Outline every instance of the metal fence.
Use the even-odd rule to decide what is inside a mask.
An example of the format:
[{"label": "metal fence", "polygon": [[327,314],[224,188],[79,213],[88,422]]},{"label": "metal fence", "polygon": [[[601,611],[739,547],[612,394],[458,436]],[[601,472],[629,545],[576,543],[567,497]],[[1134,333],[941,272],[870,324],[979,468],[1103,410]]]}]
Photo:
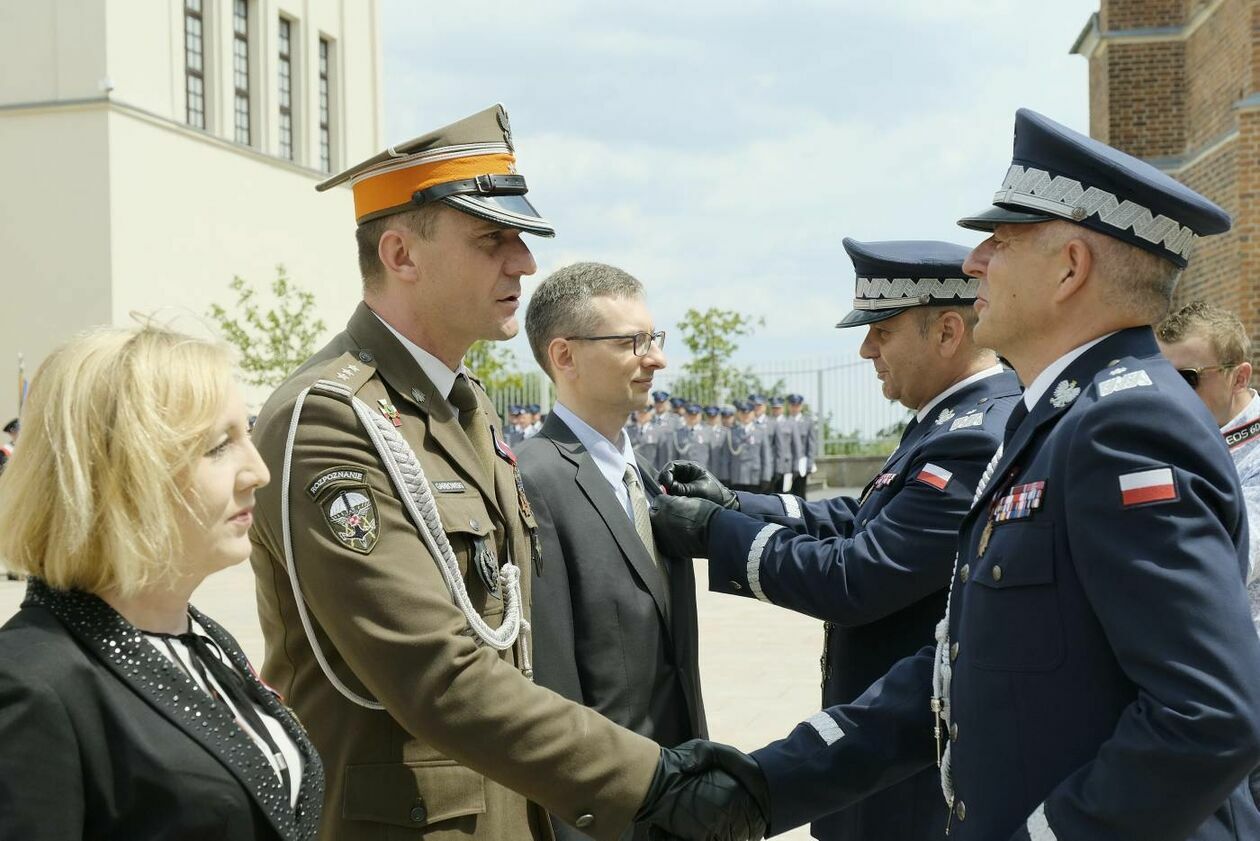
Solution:
[{"label": "metal fence", "polygon": [[[864,445],[899,433],[899,425],[909,420],[910,412],[899,404],[883,397],[880,384],[869,361],[834,358],[810,358],[795,360],[768,362],[747,369],[749,388],[755,388],[768,397],[797,393],[805,397],[806,410],[824,420],[829,452],[846,452],[854,445]],[[679,395],[709,402],[724,402],[723,397],[743,399],[745,394],[731,395]],[[662,373],[658,378],[666,390],[682,376]]]},{"label": "metal fence", "polygon": [[[826,432],[827,452],[846,452],[896,434],[898,425],[908,420],[910,413],[899,404],[883,397],[880,386],[869,361],[833,358],[813,358],[765,363],[747,369],[748,388],[757,390],[769,397],[798,393],[805,397],[807,410],[823,420]],[[553,384],[542,372],[536,371],[525,375],[523,388],[493,389],[490,394],[501,417],[506,418],[511,404],[537,404],[547,413],[554,400]],[[702,403],[728,403],[733,396],[743,400],[746,395],[679,394]],[[682,379],[682,375],[663,372],[656,376],[657,387],[673,392],[673,383]]]}]

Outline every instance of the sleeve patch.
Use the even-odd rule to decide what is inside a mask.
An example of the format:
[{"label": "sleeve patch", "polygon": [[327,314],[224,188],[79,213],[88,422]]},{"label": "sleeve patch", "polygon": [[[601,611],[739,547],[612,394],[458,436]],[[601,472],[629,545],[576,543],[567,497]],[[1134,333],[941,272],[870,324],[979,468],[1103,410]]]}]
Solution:
[{"label": "sleeve patch", "polygon": [[1159,502],[1174,501],[1179,498],[1175,477],[1170,467],[1159,468],[1137,471],[1120,475],[1119,482],[1123,506],[1127,508]]},{"label": "sleeve patch", "polygon": [[827,746],[832,745],[844,736],[844,732],[834,718],[823,710],[811,716],[805,723],[812,727]]},{"label": "sleeve patch", "polygon": [[919,472],[915,477],[916,480],[935,488],[941,491],[945,490],[952,478],[952,472],[932,463],[927,463]]}]

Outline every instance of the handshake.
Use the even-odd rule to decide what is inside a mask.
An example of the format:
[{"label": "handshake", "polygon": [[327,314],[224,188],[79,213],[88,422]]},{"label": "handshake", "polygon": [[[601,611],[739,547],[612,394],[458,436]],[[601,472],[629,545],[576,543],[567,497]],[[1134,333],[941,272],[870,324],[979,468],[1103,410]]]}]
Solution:
[{"label": "handshake", "polygon": [[738,497],[700,464],[688,461],[671,461],[660,472],[657,478],[666,493],[653,500],[651,516],[654,537],[661,552],[669,556],[691,558],[708,556],[708,531],[710,519],[721,509],[739,510]]},{"label": "handshake", "polygon": [[753,758],[732,747],[703,740],[693,740],[673,749],[662,747],[659,765],[634,821],[650,826],[648,837],[654,841],[760,841],[767,830],[769,795],[764,776]]}]

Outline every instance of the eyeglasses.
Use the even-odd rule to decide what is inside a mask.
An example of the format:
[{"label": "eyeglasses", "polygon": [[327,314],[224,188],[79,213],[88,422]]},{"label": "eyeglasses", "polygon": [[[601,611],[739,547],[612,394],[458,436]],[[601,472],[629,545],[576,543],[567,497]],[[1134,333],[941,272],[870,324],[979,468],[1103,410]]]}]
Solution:
[{"label": "eyeglasses", "polygon": [[612,341],[617,340],[633,342],[633,354],[638,357],[646,357],[653,344],[663,351],[666,335],[665,331],[650,332],[642,331],[634,334],[591,336],[571,336],[563,337],[568,341],[580,340],[585,341]]},{"label": "eyeglasses", "polygon": [[1177,371],[1191,388],[1195,390],[1199,387],[1201,380],[1201,374],[1204,372],[1218,369],[1225,371],[1237,367],[1240,363],[1224,363],[1220,364],[1195,368],[1179,368]]}]

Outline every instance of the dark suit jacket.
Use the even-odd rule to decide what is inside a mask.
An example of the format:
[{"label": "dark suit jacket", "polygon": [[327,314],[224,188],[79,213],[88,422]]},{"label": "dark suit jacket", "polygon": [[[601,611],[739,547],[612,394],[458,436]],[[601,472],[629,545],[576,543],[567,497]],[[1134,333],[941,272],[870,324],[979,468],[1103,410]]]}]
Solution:
[{"label": "dark suit jacket", "polygon": [[[661,558],[668,570],[669,596],[666,601],[665,584],[626,513],[603,474],[569,427],[552,413],[539,433],[519,447],[519,465],[540,532],[543,560],[535,566],[533,626],[535,677],[538,683],[594,709],[619,724],[669,747],[707,734],[698,670],[698,639],[694,576],[691,559]],[[640,459],[639,472],[649,500],[660,493],[652,467]],[[561,838],[585,838],[557,823]]]},{"label": "dark suit jacket", "polygon": [[194,609],[193,615],[244,676],[266,712],[280,721],[303,753],[305,769],[296,809],[291,810],[289,796],[262,754],[235,724],[226,708],[211,700],[103,601],[88,594],[54,590],[33,579],[22,609],[0,629],[0,840],[5,841],[121,841],[158,841],[265,841],[315,838],[324,788],[321,762],[296,719],[255,678],[243,654],[228,633]]}]

